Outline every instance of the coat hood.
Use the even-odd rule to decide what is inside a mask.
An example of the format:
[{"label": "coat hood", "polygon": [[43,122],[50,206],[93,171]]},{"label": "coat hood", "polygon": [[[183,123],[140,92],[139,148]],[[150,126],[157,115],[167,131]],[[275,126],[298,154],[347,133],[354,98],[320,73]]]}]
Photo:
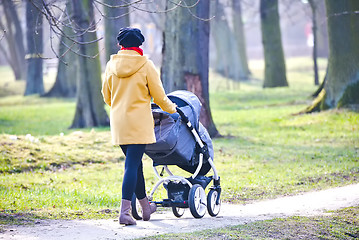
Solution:
[{"label": "coat hood", "polygon": [[141,68],[142,68],[147,61],[147,57],[139,55],[137,52],[130,50],[121,50],[117,54],[111,55],[111,57],[109,63],[110,67],[109,65],[110,72],[111,72],[115,75],[120,78],[129,77],[135,73]]}]

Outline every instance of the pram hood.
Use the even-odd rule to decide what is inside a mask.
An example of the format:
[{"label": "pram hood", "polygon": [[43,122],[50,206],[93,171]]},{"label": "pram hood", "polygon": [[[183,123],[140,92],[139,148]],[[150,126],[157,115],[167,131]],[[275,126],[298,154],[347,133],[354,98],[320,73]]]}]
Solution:
[{"label": "pram hood", "polygon": [[[147,145],[145,153],[154,161],[154,165],[177,165],[181,167],[185,166],[189,166],[191,167],[184,170],[194,172],[199,161],[198,144],[196,147],[196,141],[192,133],[188,129],[185,122],[181,121],[178,113],[169,114],[161,110],[157,105],[153,105],[152,113],[153,113],[155,124],[156,143]],[[205,127],[199,122],[199,118],[201,109],[201,104],[197,96],[188,91],[178,90],[167,95],[181,110],[187,117],[196,130],[203,142],[207,145],[210,156],[213,160],[213,147],[211,139]],[[203,162],[207,162],[206,158]]]},{"label": "pram hood", "polygon": [[167,95],[170,100],[175,103],[176,103],[179,108],[183,107],[183,106],[187,105],[191,107],[193,116],[193,122],[194,120],[193,124],[197,131],[199,128],[199,121],[201,109],[202,104],[201,103],[199,99],[196,95],[189,91],[183,90],[179,90],[172,92]]}]

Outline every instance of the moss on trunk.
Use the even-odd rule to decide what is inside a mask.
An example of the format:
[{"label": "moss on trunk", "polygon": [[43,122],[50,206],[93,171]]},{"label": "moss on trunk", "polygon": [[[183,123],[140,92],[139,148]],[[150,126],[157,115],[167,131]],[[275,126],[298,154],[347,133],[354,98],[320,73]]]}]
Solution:
[{"label": "moss on trunk", "polygon": [[327,18],[328,27],[329,47],[330,52],[328,62],[328,67],[324,85],[324,89],[314,101],[312,105],[307,108],[305,112],[310,112],[332,108],[351,107],[359,104],[359,19],[359,15],[355,14],[344,14],[359,11],[359,1],[355,0],[340,1],[332,0],[326,0]]},{"label": "moss on trunk", "polygon": [[[344,92],[337,105],[337,108],[342,108],[347,107],[351,105],[359,105],[359,80],[354,83],[347,86]],[[318,95],[314,100],[310,106],[309,106],[304,110],[299,113],[299,114],[316,112],[329,109],[330,107],[326,102],[326,97],[327,95],[325,89],[322,89]]]},{"label": "moss on trunk", "polygon": [[322,109],[322,105],[324,108],[324,105],[323,105],[325,102],[326,93],[325,89],[322,89],[318,95],[313,101],[311,105],[309,106],[304,110],[298,113],[299,114],[309,113],[316,112],[320,111]]},{"label": "moss on trunk", "polygon": [[341,98],[338,103],[338,107],[344,107],[353,104],[359,104],[359,78],[357,81],[353,83],[348,85],[345,90]]},{"label": "moss on trunk", "polygon": [[358,88],[356,88],[354,83],[358,82],[359,78],[359,15],[355,14],[342,14],[348,12],[355,12],[359,10],[359,1],[355,0],[342,1],[328,0],[326,2],[327,9],[328,31],[330,52],[328,62],[328,72],[327,81],[324,87],[327,93],[326,104],[333,108],[341,107],[357,101]]}]

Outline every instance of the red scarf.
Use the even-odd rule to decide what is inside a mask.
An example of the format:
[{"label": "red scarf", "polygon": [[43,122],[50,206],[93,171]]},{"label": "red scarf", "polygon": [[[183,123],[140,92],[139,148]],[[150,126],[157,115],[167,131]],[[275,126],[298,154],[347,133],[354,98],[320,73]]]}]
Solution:
[{"label": "red scarf", "polygon": [[122,47],[121,50],[133,50],[137,52],[142,56],[143,56],[143,50],[141,48],[137,47],[127,47],[129,48]]}]

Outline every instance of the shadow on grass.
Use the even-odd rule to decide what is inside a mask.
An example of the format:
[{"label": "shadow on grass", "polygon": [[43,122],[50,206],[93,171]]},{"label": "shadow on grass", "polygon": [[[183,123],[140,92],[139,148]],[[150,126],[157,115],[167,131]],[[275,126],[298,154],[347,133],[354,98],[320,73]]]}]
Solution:
[{"label": "shadow on grass", "polygon": [[0,119],[0,124],[2,127],[3,128],[12,127],[17,125],[18,123],[17,121],[11,120]]},{"label": "shadow on grass", "polygon": [[15,210],[0,210],[0,225],[30,225],[35,224],[41,219],[47,219],[42,217],[41,217],[33,213],[28,213],[18,212]]},{"label": "shadow on grass", "polygon": [[67,210],[54,211],[42,210],[37,210],[25,212],[26,211],[10,210],[0,210],[0,226],[26,225],[30,225],[39,224],[41,220],[50,220],[59,219],[63,220],[84,219],[102,219],[117,218],[120,212],[116,209],[102,209],[100,210],[87,210],[83,211]]}]

